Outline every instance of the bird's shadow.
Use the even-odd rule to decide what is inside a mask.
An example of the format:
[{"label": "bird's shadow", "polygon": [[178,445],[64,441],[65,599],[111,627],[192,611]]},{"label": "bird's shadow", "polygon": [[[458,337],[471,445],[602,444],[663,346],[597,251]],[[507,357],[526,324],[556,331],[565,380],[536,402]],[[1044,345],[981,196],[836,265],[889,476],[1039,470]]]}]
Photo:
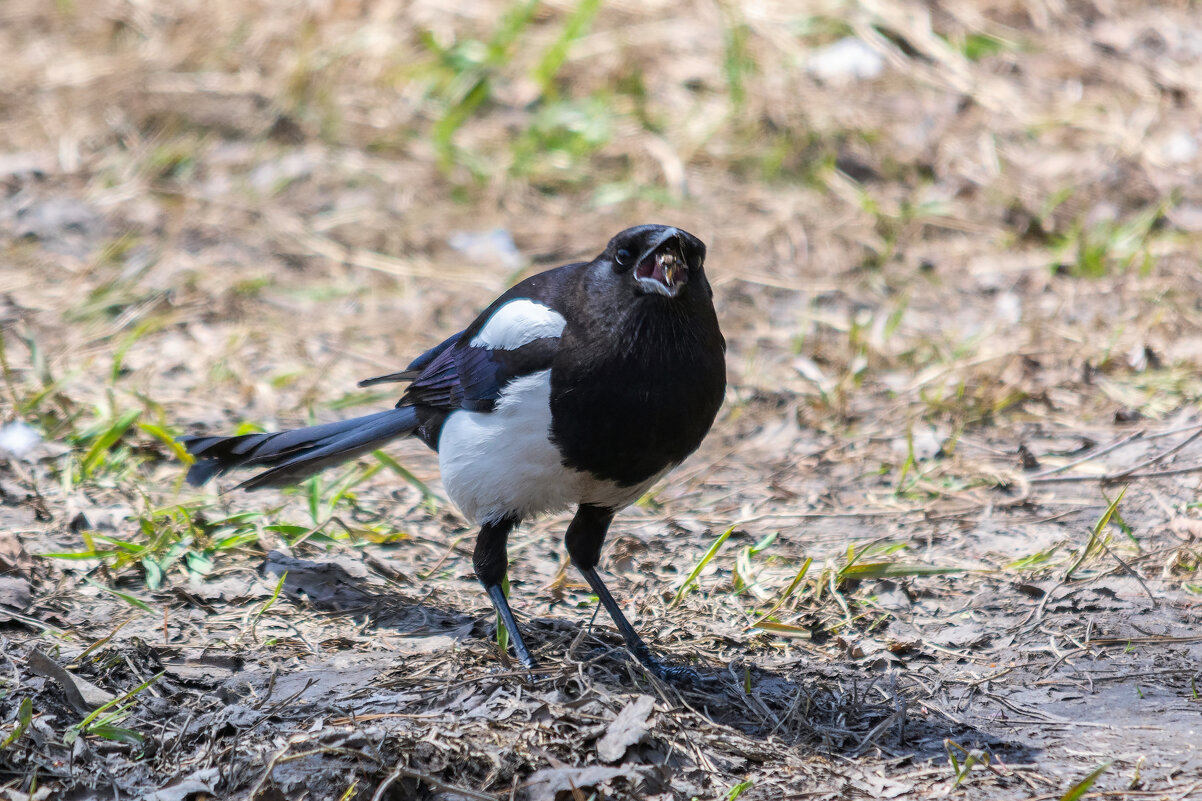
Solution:
[{"label": "bird's shadow", "polygon": [[[916,762],[948,759],[949,752],[961,761],[972,750],[1000,756],[1009,763],[1028,761],[1039,750],[977,727],[952,712],[942,710],[947,700],[933,696],[926,682],[917,681],[898,669],[883,670],[876,666],[852,662],[834,665],[802,657],[783,667],[763,668],[751,658],[738,659],[725,665],[692,662],[696,678],[690,681],[661,681],[652,677],[625,649],[617,633],[594,631],[581,636],[579,627],[573,625],[571,635],[577,641],[577,652],[589,649],[584,672],[595,681],[617,688],[635,685],[661,697],[677,699],[681,705],[723,727],[731,728],[754,740],[771,740],[805,750],[854,757],[871,752]],[[537,634],[539,621],[532,621],[531,632]],[[563,626],[548,627],[552,635]]]},{"label": "bird's shadow", "polygon": [[431,636],[454,632],[464,636],[481,624],[476,617],[452,610],[439,608],[422,601],[411,601],[395,591],[370,585],[366,580],[368,573],[362,561],[350,557],[315,560],[294,557],[272,550],[259,569],[263,575],[281,581],[280,592],[289,599],[304,604],[316,611],[365,618],[373,628],[392,630],[407,636]]},{"label": "bird's shadow", "polygon": [[[1006,762],[1029,761],[1033,749],[975,727],[952,713],[941,713],[942,702],[899,668],[884,670],[860,663],[833,664],[801,658],[782,667],[764,668],[748,657],[721,666],[712,660],[693,660],[694,680],[660,681],[630,656],[616,632],[593,627],[591,621],[536,616],[523,621],[523,633],[543,667],[528,674],[496,650],[492,616],[482,617],[405,599],[400,593],[370,589],[363,580],[363,564],[356,559],[307,560],[272,552],[261,568],[266,575],[283,576],[282,593],[319,611],[365,619],[370,627],[416,638],[452,636],[479,666],[478,679],[482,684],[524,682],[534,688],[585,681],[592,692],[613,695],[637,690],[663,699],[674,699],[680,706],[753,739],[771,740],[817,752],[838,753],[852,757],[872,751],[915,761],[947,758],[949,748],[977,749],[1002,756]],[[661,653],[667,662],[681,664],[685,660]],[[414,658],[411,654],[400,653],[398,663]],[[478,671],[467,668],[462,683]]]}]

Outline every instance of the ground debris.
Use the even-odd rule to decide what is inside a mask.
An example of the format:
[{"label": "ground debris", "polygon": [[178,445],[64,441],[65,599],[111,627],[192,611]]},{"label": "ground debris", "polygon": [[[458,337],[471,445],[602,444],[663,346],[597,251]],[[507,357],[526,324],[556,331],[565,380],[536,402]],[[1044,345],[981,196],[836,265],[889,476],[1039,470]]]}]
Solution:
[{"label": "ground debris", "polygon": [[649,730],[648,718],[654,707],[654,701],[650,696],[640,695],[623,707],[614,720],[606,729],[604,736],[597,742],[597,755],[604,762],[610,763],[618,761],[625,753],[628,747],[637,744]]},{"label": "ground debris", "polygon": [[324,561],[318,561],[296,558],[272,549],[261,567],[263,574],[284,579],[283,590],[289,597],[306,599],[316,606],[333,609],[351,606],[360,606],[370,601],[375,595],[370,588],[370,574],[362,562],[343,557]]},{"label": "ground debris", "polygon": [[215,768],[207,768],[194,772],[183,778],[173,782],[162,788],[143,796],[144,801],[182,801],[195,796],[212,795],[219,780],[219,770]]},{"label": "ground debris", "polygon": [[68,700],[76,710],[85,714],[113,700],[115,695],[67,671],[40,650],[34,647],[27,656],[26,663],[31,671],[37,675],[53,679],[62,687]]},{"label": "ground debris", "polygon": [[[655,799],[1056,798],[1110,759],[1090,793],[1109,798],[1192,798],[1202,766],[1196,735],[1202,647],[1202,416],[1202,271],[1202,18],[1187,3],[821,2],[542,3],[514,12],[501,2],[306,3],[302,20],[259,1],[76,3],[5,0],[0,168],[0,798],[323,799]],[[612,231],[658,218],[692,229],[710,245],[706,266],[729,351],[727,404],[702,448],[615,521],[602,564],[620,604],[665,661],[697,670],[697,684],[661,683],[635,663],[563,553],[564,517],[528,521],[510,537],[511,601],[541,668],[524,671],[498,647],[495,617],[472,572],[472,530],[443,497],[436,457],[414,443],[391,446],[287,491],[231,492],[237,475],[188,488],[175,436],[327,421],[392,406],[400,387],[359,392],[357,380],[394,371],[459,329],[520,276],[593,255]]]},{"label": "ground debris", "polygon": [[559,768],[547,768],[537,771],[530,779],[526,787],[527,798],[531,801],[556,801],[560,793],[595,792],[615,779],[623,779],[629,786],[624,789],[633,794],[638,794],[638,782],[641,770],[627,766],[621,767],[592,766],[576,768],[567,767]]}]

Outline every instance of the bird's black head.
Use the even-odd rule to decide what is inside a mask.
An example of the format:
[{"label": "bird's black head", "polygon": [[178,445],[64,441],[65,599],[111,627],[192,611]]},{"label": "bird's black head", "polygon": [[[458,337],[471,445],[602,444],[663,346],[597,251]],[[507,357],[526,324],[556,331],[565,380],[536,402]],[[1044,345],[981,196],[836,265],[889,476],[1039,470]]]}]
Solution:
[{"label": "bird's black head", "polygon": [[625,230],[612,238],[599,260],[608,263],[615,274],[628,277],[631,287],[637,294],[673,298],[681,294],[689,284],[699,284],[708,291],[703,271],[706,248],[701,240],[689,233],[674,227],[659,225],[643,225]]}]

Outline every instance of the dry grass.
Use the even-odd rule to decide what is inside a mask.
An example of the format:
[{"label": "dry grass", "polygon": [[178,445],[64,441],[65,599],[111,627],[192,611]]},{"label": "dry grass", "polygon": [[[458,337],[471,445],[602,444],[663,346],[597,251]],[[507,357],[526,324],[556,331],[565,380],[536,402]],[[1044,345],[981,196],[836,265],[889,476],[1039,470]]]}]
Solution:
[{"label": "dry grass", "polygon": [[[0,796],[104,794],[278,798],[553,797],[667,798],[874,797],[1058,798],[1109,760],[1085,798],[1191,798],[1202,764],[1196,740],[1202,533],[1199,520],[1202,190],[1202,28],[1191,3],[1055,2],[574,3],[314,2],[7,2],[0,9],[0,229],[1,423],[25,420],[44,440],[25,457],[0,459]],[[547,670],[531,682],[498,666],[486,602],[470,574],[470,531],[440,497],[435,460],[413,445],[390,450],[410,476],[370,459],[292,493],[226,496],[183,489],[172,434],[330,418],[392,399],[354,391],[355,380],[391,369],[463,324],[517,276],[592,253],[620,227],[651,220],[680,224],[705,239],[730,356],[729,403],[703,450],[616,524],[605,564],[645,633],[675,660],[695,663],[707,680],[693,690],[662,686],[633,668],[608,630],[582,628],[592,601],[559,556],[563,518],[531,524],[514,541],[514,603]],[[814,57],[851,35],[882,59],[879,76],[841,81],[814,75]],[[455,232],[510,231],[523,260],[455,250]],[[725,530],[731,530],[689,586],[683,582]],[[66,668],[100,686],[80,698]]]}]

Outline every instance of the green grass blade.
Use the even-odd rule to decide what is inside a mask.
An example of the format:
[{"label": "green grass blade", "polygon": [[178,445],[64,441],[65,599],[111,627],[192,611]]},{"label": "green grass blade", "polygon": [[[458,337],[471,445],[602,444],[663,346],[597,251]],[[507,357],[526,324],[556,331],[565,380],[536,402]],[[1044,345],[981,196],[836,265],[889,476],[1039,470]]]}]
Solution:
[{"label": "green grass blade", "polygon": [[905,482],[911,471],[917,471],[917,461],[914,448],[913,433],[912,426],[907,429],[906,438],[907,447],[906,452],[906,458],[901,467],[894,492],[894,496],[900,496],[906,491],[907,487]]},{"label": "green grass blade", "polygon": [[53,559],[76,560],[91,559],[96,558],[101,559],[110,558],[126,551],[118,549],[112,549],[110,550],[90,550],[78,552],[62,552],[40,553],[36,555],[42,558]]},{"label": "green grass blade", "polygon": [[105,724],[99,724],[91,727],[87,732],[108,740],[141,747],[144,741],[143,735],[131,729]]},{"label": "green grass blade", "polygon": [[[495,616],[496,618],[496,641],[499,649],[502,654],[508,654],[509,633],[498,611]],[[502,578],[502,590],[505,597],[508,598],[510,593],[510,583],[507,575]]]},{"label": "green grass blade", "polygon": [[144,581],[148,589],[153,592],[157,590],[161,587],[164,576],[163,568],[152,558],[146,557],[141,560],[144,572]]},{"label": "green grass blade", "polygon": [[422,481],[390,455],[382,450],[377,450],[372,453],[380,462],[422,493],[424,501],[428,503],[445,503],[444,499],[434,492]]},{"label": "green grass blade", "polygon": [[725,801],[735,801],[745,792],[753,787],[755,783],[751,780],[745,780],[734,785],[727,793]]},{"label": "green grass blade", "polygon": [[538,83],[543,94],[547,94],[552,88],[553,82],[566,60],[572,44],[586,33],[601,6],[601,0],[581,0],[566,21],[558,37],[546,51],[534,71],[534,78]]},{"label": "green grass blade", "polygon": [[82,471],[84,476],[90,476],[102,461],[105,453],[117,442],[134,423],[141,413],[140,409],[127,411],[117,418],[99,437],[92,445],[82,461]]},{"label": "green grass blade", "polygon": [[940,567],[887,562],[868,562],[849,565],[839,571],[838,576],[840,580],[853,579],[870,579],[912,576],[927,576],[953,574],[965,572],[965,568],[949,567]]},{"label": "green grass blade", "polygon": [[778,537],[779,532],[773,532],[766,535],[748,549],[751,555],[755,555],[767,549],[775,542]]},{"label": "green grass blade", "polygon": [[284,585],[289,571],[284,571],[281,575],[270,598],[265,601],[255,613],[251,626],[251,635],[253,640],[257,641],[257,626],[261,617],[276,603]]},{"label": "green grass blade", "polygon": [[810,629],[800,626],[792,625],[764,619],[752,624],[752,628],[786,637],[792,637],[802,639],[811,639],[812,633]]},{"label": "green grass blade", "polygon": [[12,732],[0,743],[0,750],[1,750],[16,742],[23,734],[30,724],[32,719],[32,702],[30,698],[26,697],[21,702],[18,708],[18,721],[16,726]]},{"label": "green grass blade", "polygon": [[176,457],[180,461],[189,465],[195,462],[193,458],[176,438],[160,425],[153,423],[137,423],[139,429],[165,445]]},{"label": "green grass blade", "polygon": [[135,555],[138,555],[147,550],[147,546],[143,544],[125,541],[111,536],[94,533],[92,536],[93,542],[98,541],[108,544],[119,550]]},{"label": "green grass blade", "polygon": [[1049,562],[1062,545],[1058,543],[1045,550],[1030,554],[1005,565],[1003,569],[1012,570],[1026,570],[1036,568]]},{"label": "green grass blade", "polygon": [[489,42],[488,49],[487,66],[496,67],[505,64],[511,57],[511,52],[514,44],[532,21],[541,0],[528,0],[526,2],[511,8],[502,21]]},{"label": "green grass blade", "polygon": [[78,732],[87,731],[89,725],[100,715],[109,709],[127,702],[159,680],[166,672],[161,671],[133,689],[105,703],[89,714],[84,720],[71,728]]},{"label": "green grass blade", "polygon": [[119,380],[123,370],[125,357],[134,344],[146,334],[160,327],[162,322],[153,319],[144,321],[137,326],[117,347],[112,358],[109,380],[110,385],[115,385]]},{"label": "green grass blade", "polygon": [[1101,764],[1080,781],[1074,785],[1061,797],[1060,801],[1079,801],[1084,795],[1110,766],[1113,761],[1108,761]]},{"label": "green grass blade", "polygon": [[1091,531],[1089,540],[1079,556],[1065,573],[1064,581],[1068,581],[1092,551],[1096,543],[1100,541],[1102,534],[1116,512],[1129,486],[1128,484],[1115,498],[1108,506]]},{"label": "green grass blade", "polygon": [[261,607],[255,615],[256,620],[269,610],[276,602],[285,583],[289,571],[284,571],[281,575],[270,597]]},{"label": "green grass blade", "polygon": [[680,587],[669,606],[676,606],[684,596],[690,586],[704,568],[718,552],[723,544],[730,536],[736,527],[732,525],[721,535],[714,542],[700,560]]},{"label": "green grass blade", "polygon": [[432,129],[431,137],[446,167],[450,165],[453,154],[453,136],[491,96],[491,74],[511,59],[514,45],[531,22],[539,4],[539,0],[529,0],[511,8],[501,21],[487,45],[487,55],[479,65],[464,70],[454,77],[445,94],[448,106],[445,112]]},{"label": "green grass blade", "polygon": [[307,506],[311,519],[314,526],[321,526],[323,522],[323,518],[321,514],[321,504],[323,489],[323,483],[320,476],[315,476],[306,483]]},{"label": "green grass blade", "polygon": [[345,498],[352,493],[355,487],[372,477],[383,468],[383,464],[375,464],[364,467],[355,465],[333,483],[327,506],[332,512]]},{"label": "green grass blade", "polygon": [[45,399],[50,396],[59,391],[66,382],[73,378],[75,374],[72,373],[50,383],[41,390],[20,403],[18,407],[18,412],[22,413],[33,412],[37,411]]},{"label": "green grass blade", "polygon": [[758,627],[763,628],[762,624],[782,606],[792,594],[804,578],[808,571],[813,561],[812,557],[807,557],[798,572],[782,594],[778,601],[766,612],[762,615],[759,621],[753,623],[751,627]]},{"label": "green grass blade", "polygon": [[86,578],[87,583],[100,589],[105,592],[109,593],[135,607],[149,613],[154,613],[154,610],[144,601],[131,594],[116,590],[108,587],[95,581],[90,578]]},{"label": "green grass blade", "polygon": [[746,96],[746,79],[754,69],[755,63],[751,56],[751,50],[749,45],[750,27],[725,3],[722,8],[727,9],[723,27],[724,48],[723,53],[723,69],[732,104],[736,110],[743,106]]}]

